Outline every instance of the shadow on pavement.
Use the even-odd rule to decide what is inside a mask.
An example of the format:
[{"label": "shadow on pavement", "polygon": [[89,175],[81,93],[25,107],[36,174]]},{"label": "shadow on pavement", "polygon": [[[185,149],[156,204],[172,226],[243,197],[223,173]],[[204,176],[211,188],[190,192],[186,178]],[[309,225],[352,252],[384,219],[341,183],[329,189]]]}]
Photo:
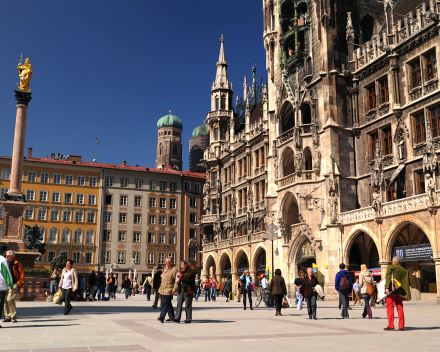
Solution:
[{"label": "shadow on pavement", "polygon": [[436,326],[434,327],[405,327],[405,331],[409,331],[424,330],[436,330],[440,329],[440,327]]},{"label": "shadow on pavement", "polygon": [[215,323],[233,323],[236,321],[219,320],[192,320],[192,323],[197,323],[195,324],[204,323],[212,324]]}]

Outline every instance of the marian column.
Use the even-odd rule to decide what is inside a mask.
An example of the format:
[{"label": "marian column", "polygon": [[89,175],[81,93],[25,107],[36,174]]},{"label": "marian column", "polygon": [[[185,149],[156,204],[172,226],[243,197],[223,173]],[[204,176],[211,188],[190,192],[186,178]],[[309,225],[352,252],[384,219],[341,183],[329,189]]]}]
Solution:
[{"label": "marian column", "polygon": [[10,249],[16,251],[17,259],[21,262],[24,267],[33,267],[35,259],[41,254],[37,252],[26,252],[25,244],[22,239],[23,219],[23,213],[26,206],[26,197],[22,191],[22,183],[24,152],[25,145],[26,123],[28,104],[32,98],[29,85],[33,71],[32,66],[27,58],[24,63],[20,63],[17,68],[19,72],[20,80],[20,84],[15,92],[15,97],[17,104],[16,122],[14,140],[11,168],[10,189],[4,196],[3,200],[4,214],[4,235],[2,241]]}]

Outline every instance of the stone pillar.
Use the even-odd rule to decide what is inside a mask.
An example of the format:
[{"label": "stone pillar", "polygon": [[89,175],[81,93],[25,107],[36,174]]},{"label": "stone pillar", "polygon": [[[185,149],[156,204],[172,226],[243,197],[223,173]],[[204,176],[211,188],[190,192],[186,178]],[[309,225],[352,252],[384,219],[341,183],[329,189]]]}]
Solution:
[{"label": "stone pillar", "polygon": [[385,261],[381,262],[383,261],[379,262],[379,263],[381,267],[381,280],[385,279],[386,278],[386,274],[388,267],[390,264],[390,262]]},{"label": "stone pillar", "polygon": [[250,275],[256,287],[258,287],[257,277],[256,275],[256,271],[250,271]]},{"label": "stone pillar", "polygon": [[439,305],[440,305],[440,258],[434,258],[435,265],[436,279],[436,285],[437,289],[436,298],[436,304]]},{"label": "stone pillar", "polygon": [[16,90],[15,98],[17,101],[16,109],[17,108],[14,140],[12,160],[11,169],[10,190],[8,191],[8,195],[18,197],[22,195],[21,187],[22,181],[23,164],[25,143],[27,113],[29,101],[32,99],[31,94],[33,93]]}]

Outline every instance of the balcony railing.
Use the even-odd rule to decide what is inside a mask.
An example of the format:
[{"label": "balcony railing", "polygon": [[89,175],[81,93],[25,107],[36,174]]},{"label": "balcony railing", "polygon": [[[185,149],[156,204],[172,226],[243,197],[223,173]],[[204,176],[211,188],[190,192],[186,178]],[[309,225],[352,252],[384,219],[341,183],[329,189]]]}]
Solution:
[{"label": "balcony railing", "polygon": [[285,132],[278,137],[278,145],[279,145],[292,138],[293,138],[294,130],[294,128],[291,129]]},{"label": "balcony railing", "polygon": [[216,221],[216,215],[204,215],[200,218],[200,222],[203,223],[211,223]]}]

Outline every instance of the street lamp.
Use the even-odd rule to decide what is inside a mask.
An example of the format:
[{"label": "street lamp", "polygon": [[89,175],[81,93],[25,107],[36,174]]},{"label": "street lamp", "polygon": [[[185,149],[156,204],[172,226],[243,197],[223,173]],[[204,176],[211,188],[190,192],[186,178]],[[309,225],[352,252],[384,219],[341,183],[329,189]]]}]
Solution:
[{"label": "street lamp", "polygon": [[273,219],[271,223],[267,227],[267,231],[268,239],[270,239],[272,243],[272,279],[274,276],[274,250],[273,243],[276,239],[278,234],[278,227],[273,223]]}]

